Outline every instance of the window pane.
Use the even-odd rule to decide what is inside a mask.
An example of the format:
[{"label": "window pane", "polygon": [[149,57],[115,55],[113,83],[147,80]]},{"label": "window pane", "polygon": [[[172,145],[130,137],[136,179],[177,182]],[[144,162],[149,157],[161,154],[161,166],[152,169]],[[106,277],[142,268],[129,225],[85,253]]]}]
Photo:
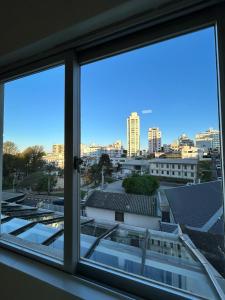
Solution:
[{"label": "window pane", "polygon": [[[83,162],[81,169],[81,212],[83,219],[87,218],[87,225],[94,229],[84,232],[81,226],[81,257],[88,259],[95,263],[114,268],[140,278],[156,281],[208,299],[217,299],[217,293],[212,278],[222,287],[224,283],[224,230],[220,139],[214,27],[202,30],[85,65],[81,67],[81,155]],[[204,258],[207,267],[201,262]]]},{"label": "window pane", "polygon": [[5,84],[4,99],[4,122],[3,165],[2,219],[1,232],[3,238],[36,251],[62,259],[63,255],[63,243],[62,239],[64,226],[64,182],[64,66],[59,66],[38,73],[15,80]]}]

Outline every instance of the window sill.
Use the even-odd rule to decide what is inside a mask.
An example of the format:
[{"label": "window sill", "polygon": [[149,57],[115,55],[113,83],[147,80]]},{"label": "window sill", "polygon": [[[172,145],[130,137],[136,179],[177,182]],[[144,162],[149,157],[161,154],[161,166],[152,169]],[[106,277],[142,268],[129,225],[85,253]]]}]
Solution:
[{"label": "window sill", "polygon": [[132,298],[110,289],[98,285],[83,279],[76,276],[73,276],[64,272],[22,256],[20,255],[4,249],[0,249],[0,275],[1,279],[0,283],[1,299],[30,299],[32,296],[32,300],[41,299],[60,299],[68,300],[77,299],[94,299],[98,300],[102,299],[106,300],[121,299],[127,300]]}]

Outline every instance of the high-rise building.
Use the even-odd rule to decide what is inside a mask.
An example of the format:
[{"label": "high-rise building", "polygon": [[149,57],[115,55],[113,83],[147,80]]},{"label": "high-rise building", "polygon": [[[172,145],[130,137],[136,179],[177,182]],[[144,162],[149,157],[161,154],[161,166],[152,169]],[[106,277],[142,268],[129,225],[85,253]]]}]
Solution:
[{"label": "high-rise building", "polygon": [[207,131],[196,134],[195,139],[196,147],[200,148],[204,148],[205,150],[216,149],[219,151],[220,151],[220,143],[219,130],[215,130],[211,128],[210,127]]},{"label": "high-rise building", "polygon": [[153,153],[157,152],[161,150],[161,142],[162,134],[159,128],[149,128],[148,135],[148,145],[149,153]]},{"label": "high-rise building", "polygon": [[138,155],[138,154],[140,150],[140,118],[137,113],[138,112],[132,112],[130,116],[127,119],[127,155],[130,157]]}]

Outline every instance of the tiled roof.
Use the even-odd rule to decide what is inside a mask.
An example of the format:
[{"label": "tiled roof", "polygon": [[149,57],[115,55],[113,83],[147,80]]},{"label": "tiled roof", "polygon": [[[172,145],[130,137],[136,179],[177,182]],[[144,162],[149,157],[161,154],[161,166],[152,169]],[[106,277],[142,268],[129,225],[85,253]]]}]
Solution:
[{"label": "tiled roof", "polygon": [[222,186],[220,181],[214,181],[205,183],[188,186],[184,186],[165,190],[165,193],[169,203],[175,222],[181,224],[200,228],[209,221],[210,218],[221,208],[222,204],[223,197],[222,192]]},{"label": "tiled roof", "polygon": [[126,212],[135,214],[152,216],[156,216],[156,196],[148,196],[131,194],[121,193],[114,193],[108,192],[94,191],[89,197],[86,202],[86,206],[90,207],[113,210],[120,212]]}]

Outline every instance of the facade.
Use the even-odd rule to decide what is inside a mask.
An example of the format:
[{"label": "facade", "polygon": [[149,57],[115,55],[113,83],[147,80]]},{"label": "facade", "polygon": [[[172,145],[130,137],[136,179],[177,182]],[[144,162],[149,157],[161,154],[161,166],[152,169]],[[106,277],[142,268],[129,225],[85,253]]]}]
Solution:
[{"label": "facade", "polygon": [[191,146],[186,146],[182,147],[181,151],[181,155],[182,159],[187,158],[192,158],[201,159],[203,157],[204,153],[203,149]]},{"label": "facade", "polygon": [[210,127],[207,131],[196,134],[195,138],[196,146],[197,147],[206,149],[205,150],[205,151],[213,149],[218,149],[216,150],[220,151],[220,143],[219,130],[215,130],[211,128]]},{"label": "facade", "polygon": [[140,151],[140,118],[137,113],[138,112],[132,112],[130,116],[127,119],[127,154],[129,157],[136,156],[137,156]]},{"label": "facade", "polygon": [[167,144],[163,144],[163,152],[166,153],[171,152],[171,145]]},{"label": "facade", "polygon": [[45,160],[48,164],[50,163],[54,163],[56,166],[57,167],[64,169],[64,145],[62,144],[55,144],[53,145],[52,146],[52,151],[51,153],[47,153],[44,157],[43,155],[43,160]]},{"label": "facade", "polygon": [[64,154],[64,145],[62,144],[54,144],[52,147],[52,153],[57,154]]},{"label": "facade", "polygon": [[148,135],[148,139],[149,153],[153,153],[157,152],[161,150],[161,142],[162,134],[159,128],[149,128]]},{"label": "facade", "polygon": [[128,159],[123,162],[119,163],[121,164],[122,172],[124,174],[131,174],[133,172],[139,172],[140,174],[147,173],[148,173],[149,169],[149,160],[143,160],[145,159],[138,160],[132,159]]},{"label": "facade", "polygon": [[150,164],[149,169],[150,175],[157,176],[175,178],[182,179],[191,180],[195,181],[197,178],[197,164],[198,160],[196,159],[171,159],[157,158],[159,159],[154,159],[150,160]]},{"label": "facade", "polygon": [[64,167],[64,153],[60,154],[62,153],[47,153],[47,155],[43,156],[43,160],[44,160],[48,163],[53,163],[58,167],[63,169]]},{"label": "facade", "polygon": [[114,143],[110,145],[106,146],[97,145],[93,144],[94,145],[89,145],[81,144],[81,157],[83,157],[85,156],[99,159],[100,158],[102,154],[108,154],[110,158],[119,157],[123,154],[123,151],[122,142],[119,140]]},{"label": "facade", "polygon": [[189,138],[186,134],[182,134],[178,139],[178,143],[180,148],[182,148],[184,146],[194,146],[194,141]]}]

